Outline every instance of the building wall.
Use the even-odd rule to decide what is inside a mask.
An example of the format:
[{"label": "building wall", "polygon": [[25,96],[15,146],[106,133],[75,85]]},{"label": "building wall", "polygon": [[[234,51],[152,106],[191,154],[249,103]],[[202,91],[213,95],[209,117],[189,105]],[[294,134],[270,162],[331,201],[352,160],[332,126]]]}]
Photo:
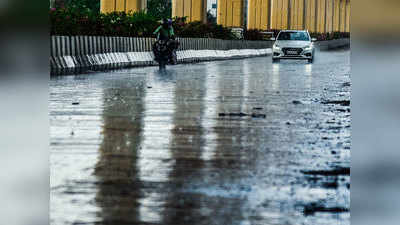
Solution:
[{"label": "building wall", "polygon": [[[246,24],[248,29],[259,29],[263,30],[272,29],[306,29],[312,32],[317,32],[321,33],[338,31],[345,32],[350,32],[350,0],[246,0],[218,0],[217,13],[217,23],[227,27],[244,27],[245,5],[247,3],[247,19]],[[172,0],[172,17],[187,17],[187,22],[198,21],[206,21],[207,0]],[[101,12],[124,11],[138,11],[146,8],[146,0],[101,0]]]},{"label": "building wall", "polygon": [[340,31],[340,10],[341,12],[340,4],[340,0],[334,0],[334,14],[333,18],[334,16],[333,23],[333,31]]},{"label": "building wall", "polygon": [[316,10],[317,0],[306,0],[305,5],[305,29],[309,30],[311,32],[315,32],[316,28]]},{"label": "building wall", "polygon": [[346,0],[340,0],[340,31],[345,31],[346,29]]},{"label": "building wall", "polygon": [[350,32],[350,11],[351,13],[350,1],[346,1],[346,25],[345,32]]},{"label": "building wall", "polygon": [[271,5],[272,9],[271,28],[272,29],[288,29],[288,24],[289,0],[272,0],[272,4]]},{"label": "building wall", "polygon": [[326,32],[325,31],[325,22],[326,24],[325,17],[326,13],[325,15],[326,0],[321,0],[317,1],[317,32],[322,33]]},{"label": "building wall", "polygon": [[218,1],[217,12],[217,23],[227,27],[242,27],[243,25],[243,16],[244,0],[220,0]]},{"label": "building wall", "polygon": [[333,23],[334,17],[333,19],[334,12],[333,14],[334,4],[334,0],[326,0],[326,18],[325,31],[328,32],[328,33],[333,31]]},{"label": "building wall", "polygon": [[304,18],[305,4],[305,0],[291,0],[289,6],[289,18],[290,18],[288,27],[291,29],[304,29],[305,27]]},{"label": "building wall", "polygon": [[172,17],[187,17],[187,22],[200,21],[206,22],[206,14],[207,0],[173,0],[172,3]]},{"label": "building wall", "polygon": [[147,1],[145,0],[101,0],[101,4],[100,8],[101,12],[106,13],[116,11],[123,11],[127,12],[132,11],[137,11],[146,9],[146,5]]},{"label": "building wall", "polygon": [[258,29],[265,30],[269,29],[270,17],[270,12],[271,0],[249,0],[248,3],[248,13],[247,28],[250,29]]},{"label": "building wall", "polygon": [[264,30],[269,29],[306,29],[312,32],[318,32],[322,33],[339,31],[346,32],[350,31],[350,0],[249,0],[248,17],[247,27],[250,29],[260,29]]}]

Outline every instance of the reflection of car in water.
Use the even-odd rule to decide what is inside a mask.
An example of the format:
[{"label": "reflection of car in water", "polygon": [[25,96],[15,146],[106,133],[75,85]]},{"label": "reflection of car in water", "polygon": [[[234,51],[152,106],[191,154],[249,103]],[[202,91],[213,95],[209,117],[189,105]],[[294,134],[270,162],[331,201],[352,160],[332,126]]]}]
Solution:
[{"label": "reflection of car in water", "polygon": [[173,65],[177,64],[177,61],[176,50],[179,46],[179,42],[176,40],[168,39],[170,40],[157,40],[153,45],[153,52],[155,57],[155,61],[157,61],[160,69],[164,69],[167,64],[173,64]]},{"label": "reflection of car in water", "polygon": [[309,63],[313,62],[315,51],[313,42],[317,40],[311,37],[308,31],[302,30],[282,30],[278,35],[276,39],[272,38],[275,42],[273,46],[273,52],[272,59],[274,62],[283,59],[307,59]]}]

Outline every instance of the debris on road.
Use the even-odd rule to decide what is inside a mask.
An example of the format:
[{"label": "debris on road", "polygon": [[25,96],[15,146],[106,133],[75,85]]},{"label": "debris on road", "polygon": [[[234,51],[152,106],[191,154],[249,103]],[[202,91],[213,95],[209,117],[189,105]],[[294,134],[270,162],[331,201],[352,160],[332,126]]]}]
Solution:
[{"label": "debris on road", "polygon": [[292,103],[296,105],[298,104],[302,104],[302,102],[298,100],[293,100]]},{"label": "debris on road", "polygon": [[351,86],[350,82],[346,82],[342,84],[342,87],[350,87]]},{"label": "debris on road", "polygon": [[313,215],[317,212],[321,212],[338,213],[349,212],[349,210],[348,208],[340,207],[327,207],[322,205],[321,203],[317,203],[313,202],[304,206],[304,215],[309,216],[309,215]]},{"label": "debris on road", "polygon": [[329,176],[346,175],[350,175],[350,168],[348,167],[335,167],[334,169],[330,170],[319,170],[301,171],[301,172],[307,175],[316,175]]},{"label": "debris on road", "polygon": [[266,118],[266,115],[264,114],[256,114],[255,113],[251,114],[251,117],[254,118]]},{"label": "debris on road", "polygon": [[332,100],[330,101],[325,101],[321,103],[324,104],[336,104],[344,106],[350,106],[350,101],[348,100]]},{"label": "debris on road", "polygon": [[222,117],[228,116],[231,117],[244,117],[249,115],[241,112],[239,113],[219,113],[219,116]]},{"label": "debris on road", "polygon": [[351,109],[349,108],[345,109],[336,109],[336,111],[341,112],[351,112]]},{"label": "debris on road", "polygon": [[218,116],[221,117],[244,117],[261,118],[266,118],[266,115],[264,114],[258,114],[256,113],[248,114],[240,112],[241,113],[219,113]]}]

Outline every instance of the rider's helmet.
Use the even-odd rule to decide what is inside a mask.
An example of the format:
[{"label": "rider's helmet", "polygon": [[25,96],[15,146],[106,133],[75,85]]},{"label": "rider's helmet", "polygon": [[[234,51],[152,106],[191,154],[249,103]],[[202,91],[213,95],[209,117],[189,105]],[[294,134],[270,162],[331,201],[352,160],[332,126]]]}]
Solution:
[{"label": "rider's helmet", "polygon": [[170,28],[172,25],[172,21],[173,20],[169,19],[164,18],[162,24],[162,26],[166,28]]}]

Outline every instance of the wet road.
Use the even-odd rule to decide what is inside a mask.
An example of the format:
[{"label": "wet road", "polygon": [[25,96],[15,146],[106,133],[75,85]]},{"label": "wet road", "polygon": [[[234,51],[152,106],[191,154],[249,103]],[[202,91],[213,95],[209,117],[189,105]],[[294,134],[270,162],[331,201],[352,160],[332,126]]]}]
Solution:
[{"label": "wet road", "polygon": [[156,67],[138,68],[85,75],[57,77],[51,79],[50,86],[51,153],[50,157],[51,183],[50,217],[52,225],[75,224],[117,224],[208,225],[254,225],[296,225],[300,224],[319,225],[350,225],[350,180],[349,176],[350,156],[350,50],[318,52],[314,65],[301,61],[283,61],[273,65],[269,57],[179,65],[171,67],[161,74]]}]

